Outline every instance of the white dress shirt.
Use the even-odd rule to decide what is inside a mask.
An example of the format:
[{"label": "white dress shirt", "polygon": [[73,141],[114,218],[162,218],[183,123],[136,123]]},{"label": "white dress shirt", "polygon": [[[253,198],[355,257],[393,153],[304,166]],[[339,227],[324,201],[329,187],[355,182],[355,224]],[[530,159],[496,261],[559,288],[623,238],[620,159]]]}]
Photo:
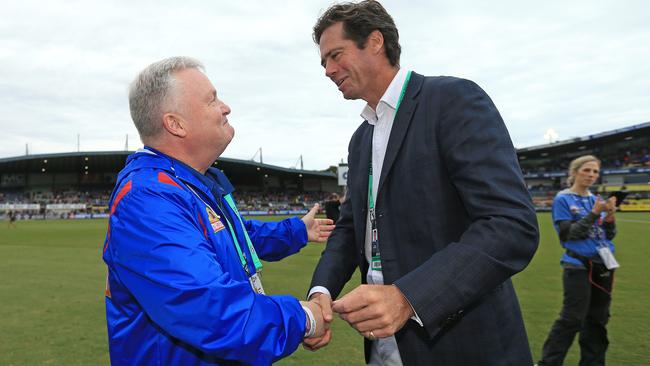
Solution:
[{"label": "white dress shirt", "polygon": [[[407,73],[406,69],[400,69],[379,101],[375,111],[367,104],[360,115],[370,124],[374,126],[372,140],[372,170],[373,174],[372,191],[372,196],[377,207],[377,193],[388,142],[392,128],[398,102]],[[372,342],[371,356],[369,365],[401,366],[402,363],[395,337],[391,336]],[[366,259],[370,264],[372,255],[371,246],[371,226],[369,214],[366,219],[365,254]],[[383,273],[369,267],[366,278],[368,284],[384,285]]]},{"label": "white dress shirt", "polygon": [[[372,168],[373,174],[372,195],[377,206],[377,192],[384,160],[397,106],[407,74],[407,70],[400,69],[390,84],[374,110],[367,103],[360,116],[374,127],[372,139]],[[370,361],[369,365],[401,366],[402,363],[395,337],[391,336],[372,342]],[[371,263],[371,227],[369,215],[366,217],[365,255],[367,262]],[[373,270],[369,267],[366,277],[368,284],[384,285],[382,271]],[[317,292],[329,294],[328,290],[321,286],[316,286],[309,291],[309,296]],[[417,315],[412,318],[422,325]],[[381,243],[381,232],[379,239]],[[360,170],[366,167],[359,167]]]}]

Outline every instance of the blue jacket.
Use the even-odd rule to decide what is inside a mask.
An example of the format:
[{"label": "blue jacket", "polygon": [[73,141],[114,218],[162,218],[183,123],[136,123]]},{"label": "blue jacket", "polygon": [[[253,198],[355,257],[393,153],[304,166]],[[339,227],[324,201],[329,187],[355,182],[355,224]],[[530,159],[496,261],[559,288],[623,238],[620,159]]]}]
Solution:
[{"label": "blue jacket", "polygon": [[[295,297],[278,295],[268,296],[255,293],[251,287],[238,255],[224,215],[233,226],[252,273],[255,271],[238,216],[226,203],[224,197],[232,192],[232,185],[219,170],[211,168],[206,176],[212,176],[213,187],[207,187],[191,168],[163,154],[144,150],[129,156],[125,167],[119,174],[109,205],[111,214],[102,256],[108,267],[106,294],[106,312],[111,363],[117,365],[223,365],[238,364],[267,365],[294,352],[302,340],[305,330],[305,314]],[[260,258],[269,261],[275,261],[299,251],[307,242],[306,228],[300,219],[293,218],[274,223],[264,223],[253,220],[242,220]],[[205,205],[210,205],[220,217],[220,222],[211,221]]]}]

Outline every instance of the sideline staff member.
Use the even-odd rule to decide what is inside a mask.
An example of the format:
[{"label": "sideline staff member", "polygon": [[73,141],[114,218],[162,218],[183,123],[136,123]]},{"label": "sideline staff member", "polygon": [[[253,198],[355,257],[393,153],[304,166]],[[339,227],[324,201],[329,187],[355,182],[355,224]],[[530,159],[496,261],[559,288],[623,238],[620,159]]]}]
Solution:
[{"label": "sideline staff member", "polygon": [[131,114],[145,147],[128,158],[125,168],[120,172],[110,203],[110,217],[103,258],[108,266],[106,306],[111,365],[204,365],[243,364],[266,365],[292,353],[305,337],[321,335],[325,329],[318,305],[299,301],[291,296],[265,295],[259,275],[260,259],[275,261],[299,251],[309,241],[324,241],[333,227],[330,220],[314,218],[317,205],[301,220],[294,217],[274,224],[242,219],[231,196],[233,188],[224,174],[211,166],[233,138],[234,130],[228,121],[229,107],[220,100],[198,61],[177,56],[154,63],[141,72],[131,85],[129,96]]},{"label": "sideline staff member", "polygon": [[[341,214],[313,276],[311,291],[327,312],[331,295],[335,299],[356,269],[360,269],[363,284],[333,304],[333,309],[366,338],[366,360],[375,365],[531,365],[532,360],[520,310],[510,277],[525,268],[536,250],[538,239],[537,220],[506,127],[489,97],[474,82],[450,77],[426,77],[399,67],[400,49],[397,28],[387,11],[376,1],[334,5],[325,12],[314,27],[314,39],[319,46],[322,65],[345,99],[362,99],[368,102],[361,115],[365,120],[351,138],[349,149],[348,197],[341,207]],[[327,344],[329,332],[321,339],[307,340],[305,344],[313,349]]]},{"label": "sideline staff member", "polygon": [[562,257],[564,297],[562,309],[559,317],[554,323],[542,350],[542,357],[537,365],[562,365],[566,355],[578,331],[581,354],[580,365],[605,365],[605,354],[609,344],[606,327],[608,320],[614,276],[614,270],[618,265],[613,258],[614,245],[611,241],[616,234],[615,216],[616,206],[616,197],[611,197],[606,201],[593,195],[589,190],[599,177],[600,161],[592,155],[584,155],[570,162],[568,183],[570,187],[558,193],[553,202],[552,213],[555,228],[559,235],[560,241],[566,251]]}]

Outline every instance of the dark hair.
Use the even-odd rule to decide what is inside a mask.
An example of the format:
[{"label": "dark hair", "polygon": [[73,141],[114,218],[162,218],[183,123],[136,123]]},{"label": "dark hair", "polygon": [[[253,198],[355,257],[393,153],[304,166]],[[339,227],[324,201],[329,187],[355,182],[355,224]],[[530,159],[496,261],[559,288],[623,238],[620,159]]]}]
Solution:
[{"label": "dark hair", "polygon": [[322,33],[328,28],[338,22],[342,22],[345,37],[355,42],[359,49],[365,48],[366,42],[368,37],[373,31],[377,30],[381,32],[383,36],[386,55],[389,61],[392,66],[399,66],[401,50],[398,31],[392,18],[385,9],[379,2],[372,0],[367,0],[357,3],[342,3],[331,6],[317,21],[313,29],[313,39],[317,45],[319,44]]}]

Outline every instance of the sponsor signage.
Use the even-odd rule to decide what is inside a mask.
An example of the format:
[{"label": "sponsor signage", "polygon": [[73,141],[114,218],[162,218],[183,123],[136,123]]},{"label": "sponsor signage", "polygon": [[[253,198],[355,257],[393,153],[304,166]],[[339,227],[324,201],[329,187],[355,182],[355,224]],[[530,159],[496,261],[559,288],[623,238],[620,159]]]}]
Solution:
[{"label": "sponsor signage", "polygon": [[0,204],[0,210],[39,210],[40,208],[40,204],[32,204],[16,203],[14,204]]},{"label": "sponsor signage", "polygon": [[338,185],[341,186],[346,186],[347,184],[348,169],[348,165],[346,164],[339,164],[337,171],[338,171]]},{"label": "sponsor signage", "polygon": [[86,208],[86,204],[82,204],[76,203],[78,204],[48,204],[46,205],[46,209],[51,210],[85,210]]},{"label": "sponsor signage", "polygon": [[[627,174],[644,173],[650,173],[650,167],[636,167],[634,168],[624,168],[604,169],[601,171],[602,175]],[[528,173],[524,174],[524,178],[549,178],[562,177],[567,176],[567,173],[563,171],[557,171],[553,172],[533,173]]]}]

